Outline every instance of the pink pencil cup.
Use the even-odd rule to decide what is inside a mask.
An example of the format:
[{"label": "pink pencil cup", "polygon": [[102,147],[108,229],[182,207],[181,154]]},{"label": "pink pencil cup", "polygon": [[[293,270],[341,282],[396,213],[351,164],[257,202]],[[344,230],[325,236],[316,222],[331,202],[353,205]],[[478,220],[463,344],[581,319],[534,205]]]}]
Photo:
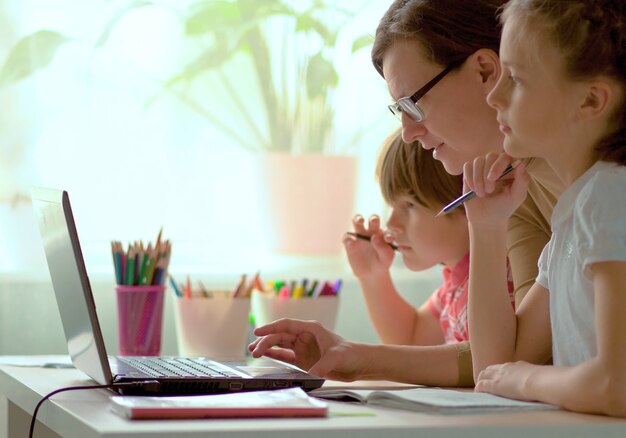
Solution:
[{"label": "pink pencil cup", "polygon": [[156,356],[160,354],[163,315],[164,285],[135,286],[117,285],[116,289],[118,313],[118,325],[119,355],[126,356]]}]

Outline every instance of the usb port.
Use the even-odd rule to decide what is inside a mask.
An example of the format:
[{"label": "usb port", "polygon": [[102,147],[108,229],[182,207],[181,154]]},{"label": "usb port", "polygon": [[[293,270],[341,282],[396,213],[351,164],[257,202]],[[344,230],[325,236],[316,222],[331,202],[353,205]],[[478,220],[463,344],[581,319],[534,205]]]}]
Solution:
[{"label": "usb port", "polygon": [[229,384],[230,391],[231,390],[239,390],[243,389],[243,383],[239,382],[233,382]]}]

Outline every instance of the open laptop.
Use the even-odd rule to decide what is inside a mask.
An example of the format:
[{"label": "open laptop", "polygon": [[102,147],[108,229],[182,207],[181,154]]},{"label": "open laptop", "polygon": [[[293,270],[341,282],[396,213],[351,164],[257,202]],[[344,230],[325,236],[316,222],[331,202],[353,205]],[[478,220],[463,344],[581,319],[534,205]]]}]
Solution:
[{"label": "open laptop", "polygon": [[[140,382],[136,387],[113,388],[123,394],[159,393],[171,395],[178,394],[201,394],[294,387],[301,387],[307,391],[321,386],[325,380],[302,371],[292,365],[266,358],[235,361],[219,361],[208,358],[158,357],[121,357],[107,356],[90,285],[67,192],[53,189],[35,188],[32,192],[33,205],[36,215],[70,355],[74,366],[100,384],[107,385],[123,382]],[[141,382],[151,382],[143,388]]]}]

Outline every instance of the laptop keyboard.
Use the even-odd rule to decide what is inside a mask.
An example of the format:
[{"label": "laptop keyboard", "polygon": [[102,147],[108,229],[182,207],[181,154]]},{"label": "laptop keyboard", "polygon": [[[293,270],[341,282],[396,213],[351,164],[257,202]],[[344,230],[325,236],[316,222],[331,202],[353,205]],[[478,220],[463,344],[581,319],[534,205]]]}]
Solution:
[{"label": "laptop keyboard", "polygon": [[217,378],[232,377],[240,377],[239,375],[232,372],[228,369],[215,364],[208,365],[206,359],[200,358],[157,357],[143,357],[139,358],[131,357],[117,357],[118,360],[134,367],[153,377],[213,377]]}]

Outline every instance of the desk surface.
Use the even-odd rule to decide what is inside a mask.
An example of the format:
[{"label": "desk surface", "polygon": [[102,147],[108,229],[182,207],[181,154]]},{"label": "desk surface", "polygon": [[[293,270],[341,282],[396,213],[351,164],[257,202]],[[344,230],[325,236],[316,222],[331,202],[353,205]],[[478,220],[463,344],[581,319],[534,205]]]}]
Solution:
[{"label": "desk surface", "polygon": [[[303,438],[338,437],[379,437],[384,435],[402,437],[426,436],[431,437],[529,437],[622,437],[626,436],[626,420],[556,411],[445,416],[335,402],[330,402],[329,417],[308,419],[232,419],[131,421],[112,413],[110,399],[112,393],[104,390],[62,392],[45,402],[38,414],[38,420],[58,435],[65,437],[157,437],[161,436],[206,437],[295,437]],[[9,408],[21,410],[31,416],[36,404],[43,395],[61,387],[90,384],[91,380],[80,371],[73,369],[30,368],[0,365],[0,394],[8,399]],[[43,433],[36,432],[34,437],[42,437]]]}]

